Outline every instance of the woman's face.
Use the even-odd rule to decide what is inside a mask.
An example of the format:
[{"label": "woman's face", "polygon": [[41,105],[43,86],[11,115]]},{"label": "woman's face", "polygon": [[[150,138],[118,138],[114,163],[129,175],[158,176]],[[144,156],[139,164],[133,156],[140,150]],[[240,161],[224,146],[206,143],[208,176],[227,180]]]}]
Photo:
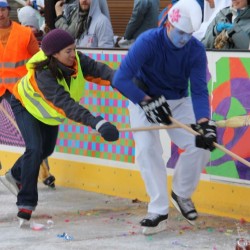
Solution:
[{"label": "woman's face", "polygon": [[75,44],[72,44],[63,49],[57,53],[53,55],[58,61],[68,67],[72,67],[73,66],[76,59],[75,51],[76,47]]},{"label": "woman's face", "polygon": [[232,0],[232,6],[236,9],[240,9],[244,8],[248,6],[247,0]]}]

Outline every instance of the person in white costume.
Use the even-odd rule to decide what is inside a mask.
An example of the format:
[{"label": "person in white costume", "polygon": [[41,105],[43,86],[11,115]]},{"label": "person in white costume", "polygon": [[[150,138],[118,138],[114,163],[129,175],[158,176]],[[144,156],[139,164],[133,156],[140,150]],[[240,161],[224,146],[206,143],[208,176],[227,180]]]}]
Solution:
[{"label": "person in white costume", "polygon": [[[113,86],[130,100],[129,106],[130,120],[131,127],[151,126],[155,123],[162,124],[171,124],[171,117],[185,124],[193,124],[193,129],[201,131],[203,135],[194,136],[183,129],[170,129],[166,131],[173,142],[184,151],[180,156],[175,167],[171,197],[173,204],[184,217],[192,224],[199,217],[191,198],[198,184],[202,170],[207,165],[210,155],[209,150],[213,150],[216,139],[216,127],[214,122],[210,120],[209,98],[206,77],[207,61],[205,48],[202,43],[192,36],[193,32],[199,29],[202,19],[202,12],[198,3],[194,0],[180,0],[169,10],[167,26],[148,30],[139,36],[129,50],[115,74],[113,80]],[[169,203],[167,187],[166,168],[162,155],[163,151],[158,130],[133,132],[136,156],[150,201],[148,207],[148,215],[140,222],[143,234],[152,234],[165,230],[169,211]]]}]

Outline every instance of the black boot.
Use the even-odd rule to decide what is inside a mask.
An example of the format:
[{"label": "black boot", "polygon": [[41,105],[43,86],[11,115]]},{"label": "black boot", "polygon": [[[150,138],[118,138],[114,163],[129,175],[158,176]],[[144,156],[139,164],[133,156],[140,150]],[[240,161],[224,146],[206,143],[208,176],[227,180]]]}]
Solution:
[{"label": "black boot", "polygon": [[51,175],[43,181],[44,184],[51,188],[55,188],[55,177],[52,175]]}]

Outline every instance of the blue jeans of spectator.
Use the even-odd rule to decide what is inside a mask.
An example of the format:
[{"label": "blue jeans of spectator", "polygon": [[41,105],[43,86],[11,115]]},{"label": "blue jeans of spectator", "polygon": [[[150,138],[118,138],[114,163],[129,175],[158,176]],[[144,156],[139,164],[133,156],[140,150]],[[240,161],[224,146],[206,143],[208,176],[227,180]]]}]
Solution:
[{"label": "blue jeans of spectator", "polygon": [[11,98],[11,106],[16,119],[17,124],[20,130],[24,140],[26,149],[24,153],[15,163],[11,170],[12,176],[21,184],[21,188],[17,198],[17,205],[19,209],[22,208],[34,210],[37,205],[38,195],[37,184],[40,166],[43,160],[53,153],[55,147],[58,134],[58,126],[52,126],[41,122],[31,115],[13,95]]}]

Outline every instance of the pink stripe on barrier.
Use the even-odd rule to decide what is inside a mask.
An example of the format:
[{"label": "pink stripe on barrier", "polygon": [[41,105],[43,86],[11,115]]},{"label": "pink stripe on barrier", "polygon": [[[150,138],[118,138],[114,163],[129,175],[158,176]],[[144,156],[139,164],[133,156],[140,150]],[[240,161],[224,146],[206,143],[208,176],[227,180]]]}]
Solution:
[{"label": "pink stripe on barrier", "polygon": [[64,132],[68,132],[68,125],[65,124],[64,127]]},{"label": "pink stripe on barrier", "polygon": [[132,148],[130,146],[128,149],[128,155],[132,155]]},{"label": "pink stripe on barrier", "polygon": [[121,146],[121,154],[124,154],[124,146]]},{"label": "pink stripe on barrier", "polygon": [[88,150],[91,150],[92,148],[92,146],[90,142],[88,142],[87,147]]},{"label": "pink stripe on barrier", "polygon": [[101,60],[101,54],[97,54],[97,58],[96,56],[97,60]]}]

